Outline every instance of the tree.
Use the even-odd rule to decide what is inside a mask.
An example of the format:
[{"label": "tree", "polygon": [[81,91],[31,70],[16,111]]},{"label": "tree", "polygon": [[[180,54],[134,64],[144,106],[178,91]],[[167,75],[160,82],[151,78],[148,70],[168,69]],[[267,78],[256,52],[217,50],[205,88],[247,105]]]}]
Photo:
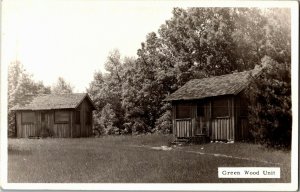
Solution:
[{"label": "tree", "polygon": [[232,9],[210,8],[190,8],[186,10],[176,7],[173,11],[173,17],[160,27],[157,34],[153,32],[148,34],[146,40],[138,51],[138,57],[136,60],[135,72],[132,78],[135,82],[130,89],[130,93],[125,95],[125,99],[130,107],[124,106],[130,119],[137,119],[138,123],[143,122],[146,126],[143,130],[147,132],[161,129],[161,126],[170,125],[171,122],[165,122],[164,119],[169,121],[170,109],[163,99],[190,80],[194,78],[201,78],[216,75],[226,74],[238,69],[235,54],[235,43],[233,40],[232,34],[235,28]]},{"label": "tree", "polygon": [[[107,127],[107,125],[103,125],[104,121],[100,121],[102,117],[108,110],[110,114],[115,114],[115,119],[111,122],[113,127],[117,127],[119,131],[118,134],[124,129],[124,111],[122,107],[122,86],[124,79],[123,65],[122,61],[121,56],[118,50],[113,50],[109,55],[105,64],[105,69],[108,73],[103,74],[100,72],[96,72],[94,75],[94,79],[91,83],[87,91],[91,96],[91,97],[95,102],[96,108],[96,112],[94,113],[94,117],[99,120],[95,124],[95,128],[103,132],[103,128]],[[109,134],[118,133],[116,132],[109,132]],[[104,109],[105,105],[107,107]]]},{"label": "tree", "polygon": [[101,111],[101,115],[99,119],[99,125],[101,125],[103,130],[104,130],[104,133],[109,135],[114,134],[120,134],[120,128],[115,125],[118,123],[118,119],[113,109],[112,110],[112,105],[108,103],[109,104],[105,105]]},{"label": "tree", "polygon": [[290,71],[287,65],[279,63],[267,56],[262,59],[262,64],[266,66],[263,70],[262,74],[254,80],[250,87],[248,94],[250,102],[249,113],[249,122],[251,126],[251,132],[256,142],[257,142],[271,146],[279,146],[290,147],[291,141],[292,116],[291,107],[291,80]]},{"label": "tree", "polygon": [[171,104],[168,103],[163,106],[161,110],[165,112],[157,119],[155,129],[156,132],[166,134],[172,133],[172,121]]},{"label": "tree", "polygon": [[15,136],[16,133],[15,128],[15,114],[14,112],[10,110],[13,106],[19,105],[21,106],[26,104],[31,101],[34,96],[40,94],[49,94],[50,92],[50,87],[48,87],[44,86],[42,82],[34,82],[32,79],[32,75],[31,75],[25,70],[23,66],[19,61],[15,61],[10,63],[8,71],[8,135],[11,136]]},{"label": "tree", "polygon": [[69,84],[71,83],[67,83],[64,78],[60,77],[59,77],[56,83],[56,84],[53,85],[51,91],[53,92],[51,93],[58,94],[66,94],[73,93],[73,87]]},{"label": "tree", "polygon": [[250,85],[249,98],[251,102],[251,106],[249,109],[249,117],[251,128],[251,130],[256,141],[270,146],[283,146],[289,148],[291,144],[292,116],[291,107],[291,56],[290,17],[290,13],[288,9],[271,9],[266,11],[266,15],[269,19],[266,28],[265,56],[261,60],[262,65],[267,66],[259,77]]},{"label": "tree", "polygon": [[[93,81],[90,86],[89,91],[93,99],[97,104],[97,119],[101,118],[102,109],[108,105],[115,118],[112,126],[119,128],[120,132],[135,133],[155,132],[156,131],[166,133],[171,131],[171,106],[162,100],[192,79],[227,74],[236,71],[252,70],[256,65],[265,63],[267,56],[276,63],[286,67],[283,74],[281,67],[273,67],[274,73],[278,72],[285,75],[281,82],[288,83],[289,79],[287,75],[289,71],[290,55],[290,17],[288,9],[228,8],[198,8],[174,8],[172,17],[159,27],[158,32],[150,32],[137,51],[137,58],[129,58],[121,59],[119,51],[115,50],[110,53],[105,66],[107,73],[96,73]],[[268,87],[275,90],[274,86]]]},{"label": "tree", "polygon": [[[266,86],[256,86],[262,93],[268,84],[268,90],[273,90],[265,95],[267,98],[278,97],[284,101],[281,102],[289,103],[290,95],[288,90],[290,85],[290,60],[291,56],[290,47],[290,14],[288,9],[225,8],[193,8],[187,9],[175,8],[173,11],[173,18],[167,21],[159,30],[160,38],[157,38],[155,47],[146,43],[145,50],[151,49],[149,57],[153,58],[158,57],[161,64],[163,63],[169,67],[168,74],[174,74],[177,80],[174,87],[179,87],[192,78],[199,78],[230,73],[235,70],[239,71],[252,69],[260,63],[265,64],[267,55],[273,61],[274,66],[272,73],[269,71],[265,77],[272,78],[271,83],[263,80],[259,81],[260,84]],[[158,131],[162,127],[169,127],[170,121],[168,117],[169,112],[167,107],[160,104],[160,117],[157,121],[156,126]],[[285,85],[285,93],[277,93],[275,85],[278,80]],[[287,108],[284,113],[288,120],[290,120]],[[170,88],[165,91],[162,90],[161,94],[167,95]],[[265,116],[260,116],[259,121],[266,121]],[[274,107],[283,107],[275,103],[270,103]],[[174,65],[169,65],[164,61],[172,61]],[[161,54],[168,57],[162,60]],[[285,129],[287,134],[290,128]],[[279,75],[274,77],[274,72]],[[158,65],[158,69],[164,69]],[[281,119],[279,115],[275,117]],[[252,123],[252,127],[257,126]],[[276,95],[272,95],[273,91]]]},{"label": "tree", "polygon": [[107,103],[107,97],[104,88],[105,84],[105,80],[103,74],[100,72],[95,72],[93,81],[91,82],[87,91],[93,101],[96,108],[96,109],[93,113],[94,124],[93,127],[94,131],[100,133],[98,134],[102,134],[104,133],[104,129],[101,121],[100,122],[101,114],[102,110]]}]

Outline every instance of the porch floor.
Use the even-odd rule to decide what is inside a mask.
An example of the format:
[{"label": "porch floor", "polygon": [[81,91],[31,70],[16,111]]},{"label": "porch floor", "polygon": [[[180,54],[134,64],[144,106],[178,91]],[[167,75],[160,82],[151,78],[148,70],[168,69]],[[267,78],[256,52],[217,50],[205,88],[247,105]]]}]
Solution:
[{"label": "porch floor", "polygon": [[178,143],[185,144],[190,143],[199,144],[208,143],[210,142],[210,138],[207,135],[203,134],[200,134],[196,135],[192,137],[178,137],[171,143],[176,144],[180,144]]}]

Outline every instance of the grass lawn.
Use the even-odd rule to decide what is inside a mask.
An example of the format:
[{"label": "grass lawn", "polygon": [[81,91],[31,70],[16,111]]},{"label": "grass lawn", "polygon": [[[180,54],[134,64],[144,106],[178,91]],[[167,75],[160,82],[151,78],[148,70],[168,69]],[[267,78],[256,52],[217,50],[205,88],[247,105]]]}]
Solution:
[{"label": "grass lawn", "polygon": [[[290,159],[291,155],[289,151],[270,150],[266,149],[259,145],[243,143],[226,144],[214,143],[199,145],[180,146],[167,151],[151,149],[151,147],[167,145],[172,141],[172,136],[156,135],[145,135],[141,136],[107,136],[99,138],[55,139],[51,138],[45,139],[9,139],[8,144],[8,182],[52,183],[53,182],[64,183],[68,182],[77,183],[163,183],[207,183],[230,182],[290,182]],[[281,167],[281,179],[219,179],[217,171],[219,167]]]}]

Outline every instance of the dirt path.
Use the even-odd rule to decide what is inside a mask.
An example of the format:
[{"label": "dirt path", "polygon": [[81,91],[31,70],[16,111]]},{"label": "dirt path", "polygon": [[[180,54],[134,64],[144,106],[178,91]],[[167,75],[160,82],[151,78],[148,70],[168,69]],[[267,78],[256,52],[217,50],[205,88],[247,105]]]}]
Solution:
[{"label": "dirt path", "polygon": [[251,158],[241,157],[229,155],[224,154],[212,153],[202,152],[191,150],[184,150],[184,148],[180,147],[169,147],[165,146],[157,147],[146,145],[130,145],[130,147],[147,148],[147,149],[156,150],[168,151],[172,150],[185,152],[187,153],[191,153],[201,155],[206,155],[218,157],[227,158],[243,160],[250,161],[260,162],[263,163],[275,165],[282,165],[281,163],[271,162],[269,161],[259,160]]}]

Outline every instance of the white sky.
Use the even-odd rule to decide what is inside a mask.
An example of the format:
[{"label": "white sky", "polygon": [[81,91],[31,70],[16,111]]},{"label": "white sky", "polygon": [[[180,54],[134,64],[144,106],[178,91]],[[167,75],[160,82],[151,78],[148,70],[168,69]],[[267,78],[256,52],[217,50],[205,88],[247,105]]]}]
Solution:
[{"label": "white sky", "polygon": [[119,49],[122,56],[136,56],[137,49],[140,48],[141,42],[146,41],[146,35],[152,31],[157,32],[160,25],[165,23],[165,20],[172,18],[172,7],[203,6],[226,6],[230,7],[239,6],[247,7],[258,6],[274,7],[283,6],[292,6],[288,3],[283,2],[262,1],[258,2],[250,1],[198,1],[196,0],[188,1],[130,0],[42,0],[2,0],[2,31],[1,64],[7,65],[14,60],[18,59],[33,76],[34,79],[43,81],[45,85],[53,85],[60,75],[74,86],[76,92],[85,92],[93,78],[94,71],[104,71],[104,64],[109,53],[114,49]]},{"label": "white sky", "polygon": [[162,6],[157,3],[146,4],[136,1],[102,1],[90,0],[86,1],[82,0],[55,0],[47,1],[43,0],[33,1],[28,1],[4,0],[2,6],[2,62],[6,65],[17,58],[32,75],[35,80],[42,80],[45,85],[51,85],[56,82],[59,76],[63,77],[75,87],[75,92],[85,92],[93,78],[94,72],[99,70],[104,71],[103,67],[109,52],[116,48],[120,50],[122,56],[136,56],[137,49],[140,48],[141,42],[145,41],[147,33],[154,31],[157,32],[159,26],[172,16],[172,6]]}]

